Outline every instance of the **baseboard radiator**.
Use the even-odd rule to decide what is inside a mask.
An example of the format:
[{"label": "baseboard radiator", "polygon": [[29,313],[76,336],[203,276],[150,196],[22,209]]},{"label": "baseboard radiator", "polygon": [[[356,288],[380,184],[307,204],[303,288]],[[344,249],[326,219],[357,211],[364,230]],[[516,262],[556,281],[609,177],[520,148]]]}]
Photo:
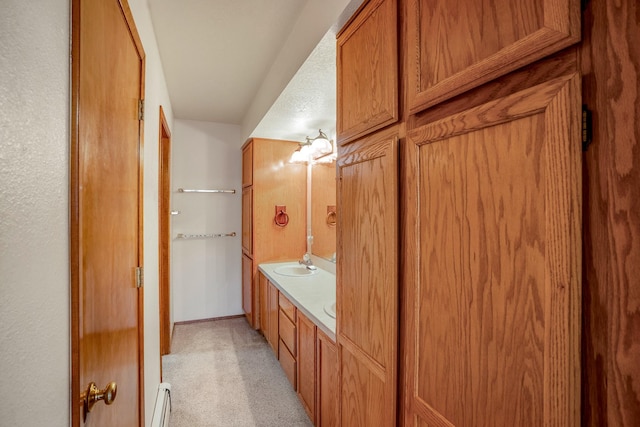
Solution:
[{"label": "baseboard radiator", "polygon": [[155,405],[151,426],[152,427],[165,427],[169,426],[169,421],[171,409],[171,396],[170,398],[171,386],[169,383],[160,383],[158,389]]}]

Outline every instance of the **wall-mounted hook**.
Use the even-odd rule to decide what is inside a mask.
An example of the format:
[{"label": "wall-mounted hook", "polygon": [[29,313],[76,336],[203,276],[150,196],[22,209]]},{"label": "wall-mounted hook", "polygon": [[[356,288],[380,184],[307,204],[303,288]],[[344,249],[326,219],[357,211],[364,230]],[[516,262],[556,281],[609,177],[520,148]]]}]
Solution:
[{"label": "wall-mounted hook", "polygon": [[277,226],[281,227],[285,227],[288,223],[289,221],[289,217],[287,213],[286,212],[286,206],[284,205],[276,205],[275,208],[275,215],[274,222]]},{"label": "wall-mounted hook", "polygon": [[336,210],[336,206],[334,205],[328,205],[327,208],[326,224],[331,227],[335,227],[337,218]]}]

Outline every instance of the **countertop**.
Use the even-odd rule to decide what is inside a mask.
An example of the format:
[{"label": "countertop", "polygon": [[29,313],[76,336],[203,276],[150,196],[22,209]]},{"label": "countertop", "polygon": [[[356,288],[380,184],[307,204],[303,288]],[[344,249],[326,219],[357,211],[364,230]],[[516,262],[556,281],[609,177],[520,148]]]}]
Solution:
[{"label": "countertop", "polygon": [[335,342],[336,319],[329,316],[324,310],[325,304],[334,304],[336,296],[336,275],[319,268],[310,276],[297,277],[285,276],[275,273],[275,269],[281,266],[296,264],[296,262],[279,262],[277,263],[265,263],[259,264],[258,268],[269,280],[275,286],[306,316],[329,337]]}]

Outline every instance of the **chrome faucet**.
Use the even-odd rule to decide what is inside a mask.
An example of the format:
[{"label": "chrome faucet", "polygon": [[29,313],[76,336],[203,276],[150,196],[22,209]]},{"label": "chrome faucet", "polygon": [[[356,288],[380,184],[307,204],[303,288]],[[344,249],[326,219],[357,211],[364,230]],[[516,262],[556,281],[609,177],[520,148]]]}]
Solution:
[{"label": "chrome faucet", "polygon": [[303,259],[299,260],[299,264],[304,265],[305,265],[308,270],[316,270],[317,268],[318,267],[314,266],[309,254],[305,253],[302,258]]}]

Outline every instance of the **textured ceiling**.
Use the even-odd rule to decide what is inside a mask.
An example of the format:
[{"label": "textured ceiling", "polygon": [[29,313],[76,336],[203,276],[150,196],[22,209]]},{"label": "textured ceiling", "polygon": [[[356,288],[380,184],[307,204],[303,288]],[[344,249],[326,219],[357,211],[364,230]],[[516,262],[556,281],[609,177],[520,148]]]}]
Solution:
[{"label": "textured ceiling", "polygon": [[247,109],[262,80],[305,2],[297,0],[150,0],[149,3],[173,110],[177,118],[240,124]]},{"label": "textured ceiling", "polygon": [[243,125],[244,133],[267,138],[303,140],[306,135],[315,136],[319,128],[328,133],[335,129],[335,33],[362,2],[357,0],[148,0],[173,110],[176,118]]},{"label": "textured ceiling", "polygon": [[336,119],[336,49],[335,30],[330,30],[316,47],[271,107],[252,134],[258,137],[304,141],[304,136],[315,137],[320,129],[335,140],[334,132]]}]

